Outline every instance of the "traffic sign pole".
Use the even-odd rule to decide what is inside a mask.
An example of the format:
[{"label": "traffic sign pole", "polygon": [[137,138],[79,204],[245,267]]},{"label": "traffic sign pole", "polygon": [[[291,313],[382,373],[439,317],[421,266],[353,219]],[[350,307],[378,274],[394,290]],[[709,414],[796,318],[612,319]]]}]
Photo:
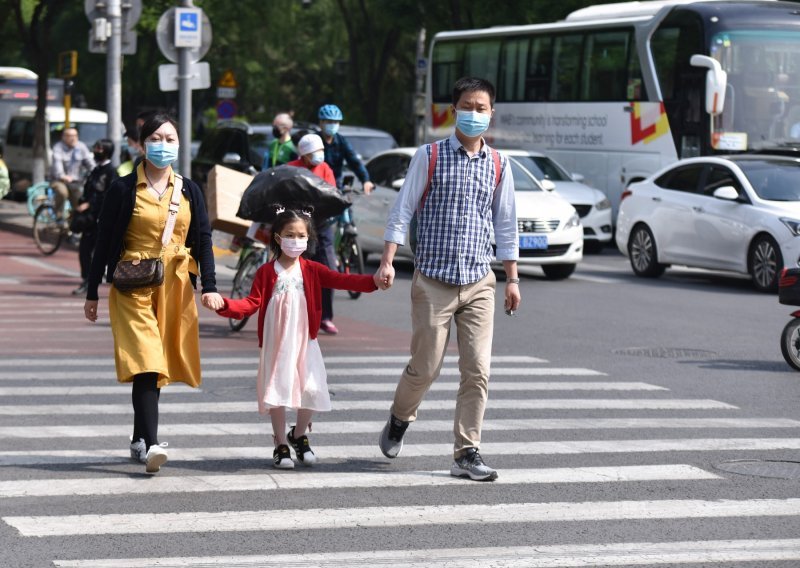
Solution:
[{"label": "traffic sign pole", "polygon": [[[121,50],[121,19],[122,15],[121,0],[107,0],[107,14],[111,27],[111,34],[108,40],[107,55],[107,111],[108,117],[107,136],[114,144],[114,150],[110,161],[114,167],[119,166],[120,148],[120,137],[119,126],[121,122],[121,61],[122,57]],[[84,141],[88,144],[92,144],[96,141]]]},{"label": "traffic sign pole", "polygon": [[[192,130],[191,126],[192,110],[192,91],[190,83],[191,75],[191,52],[193,48],[199,47],[202,21],[200,17],[199,10],[186,13],[178,8],[176,15],[176,40],[178,33],[185,31],[190,37],[196,36],[197,42],[191,40],[185,41],[175,41],[183,47],[177,47],[179,56],[178,67],[179,115],[179,138],[181,142],[179,153],[179,167],[182,174],[188,177],[190,173],[191,161],[191,148]],[[192,0],[181,0],[181,7],[186,8],[193,8]]]}]

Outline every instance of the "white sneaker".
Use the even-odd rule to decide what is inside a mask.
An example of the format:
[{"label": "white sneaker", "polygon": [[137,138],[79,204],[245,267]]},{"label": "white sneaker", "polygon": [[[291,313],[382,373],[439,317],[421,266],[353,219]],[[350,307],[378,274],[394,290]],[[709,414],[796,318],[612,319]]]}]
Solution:
[{"label": "white sneaker", "polygon": [[146,463],[146,457],[147,451],[146,446],[144,440],[140,438],[137,442],[132,442],[130,445],[130,455],[131,459],[142,463]]},{"label": "white sneaker", "polygon": [[146,473],[155,473],[159,471],[161,466],[168,460],[168,454],[165,449],[168,445],[166,442],[161,444],[151,446],[147,452],[145,461],[146,465]]}]

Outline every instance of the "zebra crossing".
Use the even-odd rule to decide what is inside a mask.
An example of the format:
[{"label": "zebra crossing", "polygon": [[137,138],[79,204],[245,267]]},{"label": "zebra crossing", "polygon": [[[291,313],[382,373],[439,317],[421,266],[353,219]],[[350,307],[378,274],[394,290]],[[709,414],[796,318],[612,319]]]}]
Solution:
[{"label": "zebra crossing", "polygon": [[[339,355],[326,357],[333,410],[315,418],[310,440],[322,463],[312,469],[272,470],[270,424],[258,416],[254,395],[255,356],[216,355],[204,358],[204,385],[197,391],[175,385],[162,391],[160,438],[170,443],[170,461],[157,476],[147,476],[127,457],[131,415],[129,386],[114,384],[113,361],[107,358],[5,358],[0,364],[0,541],[9,550],[28,549],[30,566],[92,567],[173,566],[343,566],[448,567],[464,565],[514,567],[683,565],[728,565],[800,562],[800,497],[782,485],[767,490],[743,490],[739,479],[713,467],[713,460],[800,449],[800,421],[778,416],[754,416],[724,400],[685,396],[651,380],[617,380],[601,370],[568,367],[534,356],[495,356],[481,453],[501,474],[495,483],[478,483],[452,478],[448,471],[457,376],[456,357],[447,356],[441,379],[433,386],[408,432],[402,455],[392,462],[382,457],[375,442],[387,416],[394,384],[406,358],[398,355]],[[288,544],[299,533],[303,546]]]}]

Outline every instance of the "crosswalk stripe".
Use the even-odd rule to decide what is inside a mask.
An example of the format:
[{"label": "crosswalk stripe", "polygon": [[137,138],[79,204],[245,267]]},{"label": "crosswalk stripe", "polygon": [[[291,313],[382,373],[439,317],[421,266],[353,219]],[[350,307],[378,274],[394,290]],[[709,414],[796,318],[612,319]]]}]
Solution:
[{"label": "crosswalk stripe", "polygon": [[[489,405],[489,410],[509,409],[514,410],[531,410],[548,409],[581,410],[593,409],[604,410],[686,410],[707,409],[730,410],[738,407],[717,401],[704,399],[542,399],[526,400],[493,398]],[[60,406],[56,411],[52,405],[27,405],[8,404],[0,406],[0,416],[61,415],[94,415],[127,414],[132,411],[129,404],[75,404]],[[256,402],[242,402],[165,403],[159,405],[159,414],[234,413],[256,411]],[[391,407],[391,401],[375,400],[337,401],[333,405],[332,412],[354,410],[385,410]],[[450,410],[455,408],[456,400],[429,400],[422,402],[421,408],[425,410]]]},{"label": "crosswalk stripe", "polygon": [[[484,442],[481,446],[481,453],[489,456],[512,455],[569,455],[606,453],[613,454],[636,453],[794,450],[800,449],[800,438],[681,438],[676,439],[604,440],[497,443]],[[0,466],[45,465],[80,463],[123,463],[129,460],[128,449],[126,445],[113,449],[0,451]],[[172,461],[271,460],[271,440],[264,442],[270,445],[269,450],[264,447],[231,447],[169,448]],[[314,444],[315,451],[321,460],[382,459],[376,437],[374,445],[321,446]],[[406,444],[402,451],[402,457],[444,457],[452,455],[452,444]]]},{"label": "crosswalk stripe", "polygon": [[57,536],[130,534],[153,534],[214,532],[283,531],[346,528],[486,524],[631,520],[700,519],[731,517],[768,517],[800,515],[800,499],[755,499],[748,500],[631,500],[588,502],[521,503],[490,505],[470,503],[470,515],[464,515],[463,504],[426,506],[358,507],[326,509],[239,511],[76,515],[54,516],[6,516],[1,519],[24,536]]},{"label": "crosswalk stripe", "polygon": [[[51,358],[43,359],[5,359],[0,362],[0,367],[26,367],[105,366],[113,369],[113,359],[82,358],[56,359]],[[349,364],[407,364],[409,356],[374,356],[370,355],[350,356],[339,356],[334,355],[325,357],[326,365]],[[202,357],[202,366],[227,365],[258,365],[258,357]],[[547,360],[530,356],[492,356],[492,363],[507,363],[532,364],[547,363]],[[444,359],[445,363],[458,363],[458,356],[448,355]]]},{"label": "crosswalk stripe", "polygon": [[[102,371],[0,371],[0,380],[36,380],[113,379],[115,375],[113,370]],[[491,368],[491,376],[605,376],[606,373],[584,368],[507,367]],[[340,368],[333,367],[326,370],[329,377],[389,376],[399,378],[402,369],[382,367]],[[257,370],[257,364],[249,369],[231,369],[204,371],[202,376],[206,379],[241,378],[252,380]],[[442,367],[440,376],[456,376],[461,375],[459,369],[455,367]]]},{"label": "crosswalk stripe", "polygon": [[[669,391],[667,388],[640,382],[556,382],[518,383],[497,381],[491,383],[490,391],[657,391]],[[80,395],[129,395],[130,385],[114,385],[110,386],[34,387],[0,387],[0,396],[44,396],[59,395],[63,396]],[[334,393],[347,392],[394,392],[396,387],[395,383],[335,383],[329,385],[329,390]],[[459,383],[455,381],[439,381],[431,386],[431,391],[456,391]],[[181,388],[181,389],[165,389],[162,393],[173,391],[170,394],[200,394],[202,389]]]},{"label": "crosswalk stripe", "polygon": [[80,277],[80,273],[76,271],[64,268],[55,264],[31,257],[27,257],[12,255],[8,257],[8,258],[19,263],[57,273],[73,277]]},{"label": "crosswalk stripe", "polygon": [[[485,432],[498,431],[561,430],[642,429],[683,429],[698,430],[710,428],[733,429],[778,428],[800,428],[800,422],[790,419],[750,418],[576,418],[572,419],[531,419],[485,420],[481,429]],[[101,429],[94,425],[38,425],[34,428],[17,426],[0,427],[0,439],[20,438],[25,439],[84,438],[123,437],[130,435],[131,424],[104,424]],[[265,435],[270,427],[261,421],[246,423],[167,423],[160,426],[162,437],[166,439],[183,436],[238,436]],[[328,421],[314,419],[314,435],[377,433],[384,427],[385,421]],[[431,420],[425,419],[414,423],[411,432],[451,432],[453,427],[452,420]]]},{"label": "crosswalk stripe", "polygon": [[[460,480],[450,476],[449,471],[414,471],[410,472],[364,473],[332,472],[303,472],[244,475],[219,475],[158,477],[143,484],[141,479],[110,477],[96,477],[76,479],[46,479],[11,481],[0,481],[0,498],[82,495],[106,496],[110,495],[218,492],[383,487],[440,486],[459,484]],[[591,483],[669,480],[720,480],[720,476],[690,465],[675,464],[669,465],[533,469],[520,469],[502,470],[502,476],[497,480],[499,484]]]},{"label": "crosswalk stripe", "polygon": [[578,544],[435,549],[389,550],[241,556],[187,557],[172,557],[89,560],[55,560],[54,565],[59,568],[139,568],[143,566],[158,566],[162,568],[218,567],[233,568],[283,568],[293,566],[323,568],[354,568],[384,566],[395,568],[448,568],[465,565],[465,559],[484,559],[494,567],[511,568],[571,568],[593,566],[661,565],[758,562],[800,560],[800,539],[783,539],[761,540],[744,540],[691,541],[675,542],[636,542],[597,544]]}]

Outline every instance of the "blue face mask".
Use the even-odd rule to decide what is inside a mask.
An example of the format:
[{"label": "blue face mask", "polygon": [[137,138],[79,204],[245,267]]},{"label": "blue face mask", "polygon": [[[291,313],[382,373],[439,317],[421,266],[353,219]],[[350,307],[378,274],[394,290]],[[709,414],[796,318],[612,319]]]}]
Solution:
[{"label": "blue face mask", "polygon": [[459,130],[465,135],[469,137],[475,137],[480,135],[488,129],[492,117],[488,114],[481,113],[474,111],[467,111],[457,110],[456,127]]},{"label": "blue face mask", "polygon": [[148,142],[145,144],[146,154],[146,159],[156,167],[160,169],[166,168],[178,159],[179,144],[160,142]]},{"label": "blue face mask", "polygon": [[339,127],[339,123],[328,123],[323,126],[324,133],[328,136],[333,136],[338,133]]}]

